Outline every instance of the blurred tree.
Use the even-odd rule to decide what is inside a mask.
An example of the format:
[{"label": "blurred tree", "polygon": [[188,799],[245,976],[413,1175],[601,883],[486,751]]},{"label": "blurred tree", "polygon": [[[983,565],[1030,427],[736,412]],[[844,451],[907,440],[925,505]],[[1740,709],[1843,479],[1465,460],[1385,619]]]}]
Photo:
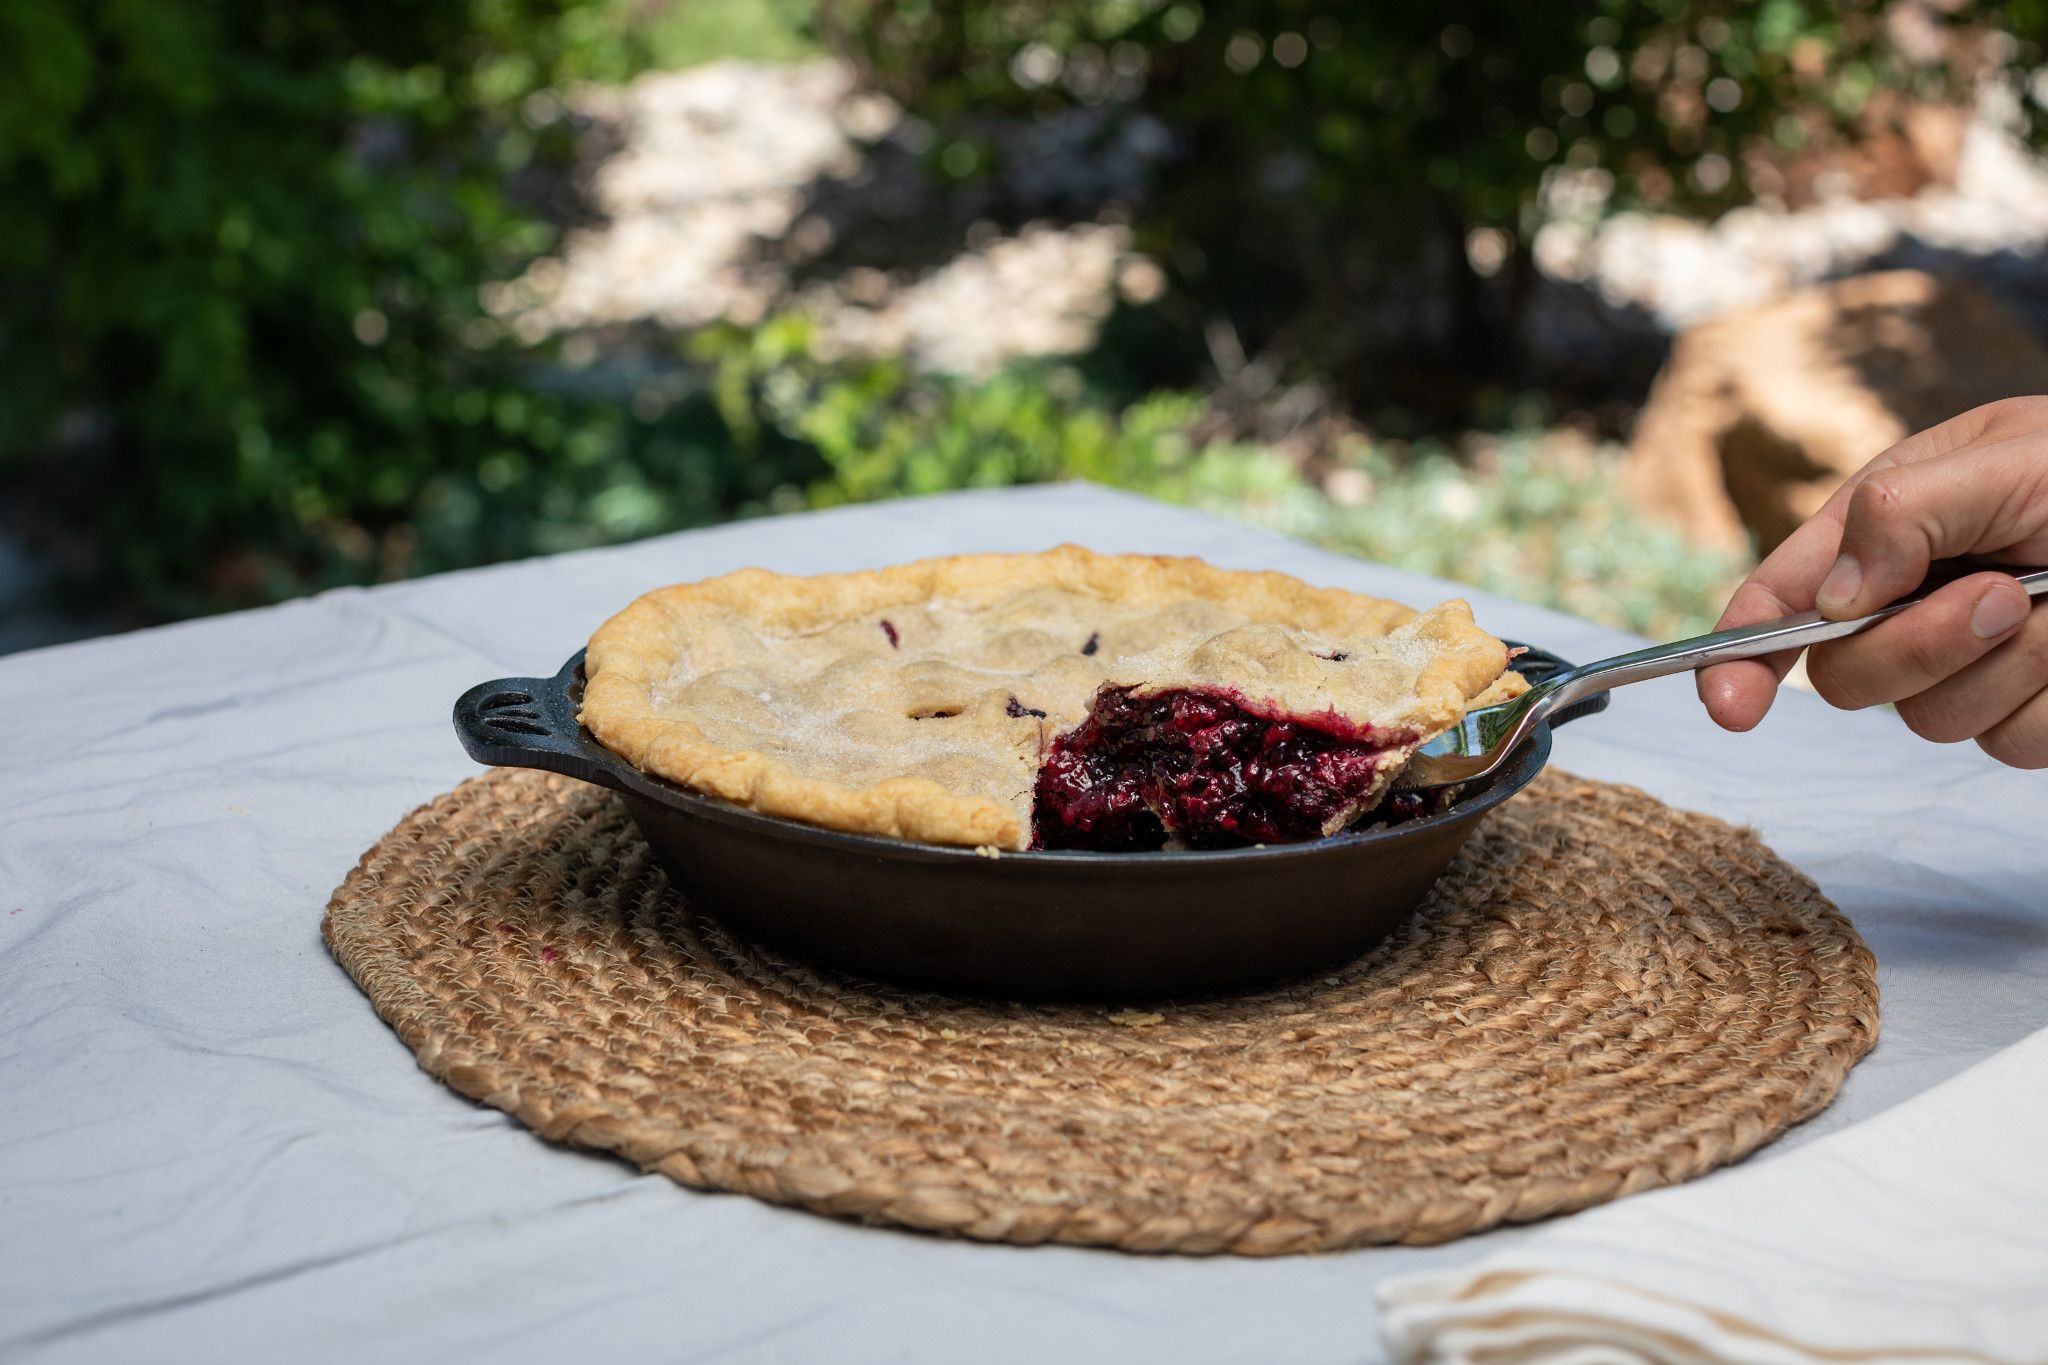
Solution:
[{"label": "blurred tree", "polygon": [[178,614],[350,582],[604,540],[728,514],[773,489],[777,470],[733,468],[709,401],[654,425],[607,405],[535,390],[531,367],[546,354],[483,307],[479,294],[548,246],[554,235],[530,199],[560,192],[571,131],[553,83],[575,72],[617,73],[631,62],[613,4],[561,0],[419,0],[395,7],[332,0],[4,0],[0,13],[0,483],[18,520],[93,588],[149,615]]},{"label": "blurred tree", "polygon": [[936,128],[932,154],[941,172],[972,176],[990,167],[990,117],[1098,109],[1107,134],[1118,122],[1144,117],[1171,133],[1177,148],[1137,209],[1142,245],[1159,255],[1199,317],[1227,316],[1250,345],[1298,355],[1353,394],[1411,396],[1419,381],[1481,382],[1514,375],[1541,193],[1560,170],[1574,170],[1610,203],[1711,213],[1777,187],[1775,167],[1790,153],[1851,130],[1886,89],[1930,100],[1961,100],[1985,75],[2027,72],[2042,61],[2048,2],[1918,0],[1598,0],[1557,5],[1481,0],[1425,5],[1346,5],[1310,0],[827,0],[820,30],[879,86]]}]

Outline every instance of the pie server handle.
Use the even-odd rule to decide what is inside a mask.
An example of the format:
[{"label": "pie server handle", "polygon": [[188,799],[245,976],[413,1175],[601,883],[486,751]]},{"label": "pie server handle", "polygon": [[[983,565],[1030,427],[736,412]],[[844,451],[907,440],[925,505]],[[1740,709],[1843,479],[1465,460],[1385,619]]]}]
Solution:
[{"label": "pie server handle", "polygon": [[1545,707],[1563,707],[1597,691],[1712,666],[1719,663],[1802,649],[1854,635],[1911,607],[1968,572],[1991,567],[2010,574],[2031,597],[2048,596],[2048,569],[1969,563],[1941,563],[1919,589],[1867,615],[1846,620],[1827,618],[1813,611],[1649,648],[1580,666],[1557,676],[1547,696],[1536,697],[1543,688],[1532,688],[1531,709],[1540,715]]},{"label": "pie server handle", "polygon": [[[1510,649],[1520,651],[1511,659],[1510,667],[1517,672],[1533,687],[1572,670],[1574,666],[1570,662],[1551,652],[1513,640],[1503,640]],[[1573,720],[1599,713],[1607,709],[1611,699],[1610,691],[1599,690],[1583,696],[1567,705],[1553,708],[1545,718],[1552,729]]]}]

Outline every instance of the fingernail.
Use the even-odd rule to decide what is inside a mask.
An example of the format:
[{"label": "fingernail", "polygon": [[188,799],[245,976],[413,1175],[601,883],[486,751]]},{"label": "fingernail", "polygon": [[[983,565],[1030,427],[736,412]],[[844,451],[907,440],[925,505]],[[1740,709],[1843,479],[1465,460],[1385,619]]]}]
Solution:
[{"label": "fingernail", "polygon": [[1843,554],[1836,561],[1817,593],[1817,603],[1822,609],[1839,610],[1847,608],[1857,595],[1863,580],[1861,566],[1853,555]]},{"label": "fingernail", "polygon": [[2004,635],[2018,626],[2025,620],[2031,609],[2031,599],[2023,594],[2007,591],[2000,587],[1986,591],[1974,607],[1971,618],[1971,627],[1975,635],[1981,639],[1994,639]]}]

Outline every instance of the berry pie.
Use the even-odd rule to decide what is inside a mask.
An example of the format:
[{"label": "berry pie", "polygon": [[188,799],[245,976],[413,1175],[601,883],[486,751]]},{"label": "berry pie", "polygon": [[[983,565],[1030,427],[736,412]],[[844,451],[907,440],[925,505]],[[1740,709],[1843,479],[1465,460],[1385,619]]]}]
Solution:
[{"label": "berry pie", "polygon": [[1413,750],[1468,711],[1524,690],[1500,641],[1478,629],[1462,600],[1423,611],[1274,573],[1226,571],[1192,558],[1102,555],[1066,545],[1041,554],[960,556],[852,573],[799,578],[751,569],[647,593],[603,625],[589,642],[581,721],[598,741],[642,770],[768,815],[854,832],[953,846],[1131,851],[1282,843],[1323,837],[1385,812],[1388,789]]}]

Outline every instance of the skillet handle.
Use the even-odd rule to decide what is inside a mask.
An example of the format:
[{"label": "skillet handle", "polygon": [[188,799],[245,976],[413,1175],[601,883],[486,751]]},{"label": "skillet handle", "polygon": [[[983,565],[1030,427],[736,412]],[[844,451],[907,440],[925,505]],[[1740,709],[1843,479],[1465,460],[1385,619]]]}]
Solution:
[{"label": "skillet handle", "polygon": [[536,768],[561,773],[616,790],[625,790],[610,759],[584,733],[577,718],[576,690],[583,654],[579,651],[554,678],[506,677],[481,683],[466,690],[453,706],[453,721],[461,744],[472,759],[487,765]]},{"label": "skillet handle", "polygon": [[[1513,660],[1511,666],[1533,686],[1563,672],[1569,671],[1574,665],[1551,652],[1511,641],[1504,641],[1512,648],[1520,648],[1525,651]],[[1611,691],[1601,690],[1566,706],[1553,710],[1546,718],[1546,723],[1553,729],[1569,721],[1607,710],[1611,696]]]},{"label": "skillet handle", "polygon": [[1569,721],[1601,712],[1608,708],[1611,693],[1604,690],[1552,712],[1546,717],[1546,723],[1553,729]]}]

